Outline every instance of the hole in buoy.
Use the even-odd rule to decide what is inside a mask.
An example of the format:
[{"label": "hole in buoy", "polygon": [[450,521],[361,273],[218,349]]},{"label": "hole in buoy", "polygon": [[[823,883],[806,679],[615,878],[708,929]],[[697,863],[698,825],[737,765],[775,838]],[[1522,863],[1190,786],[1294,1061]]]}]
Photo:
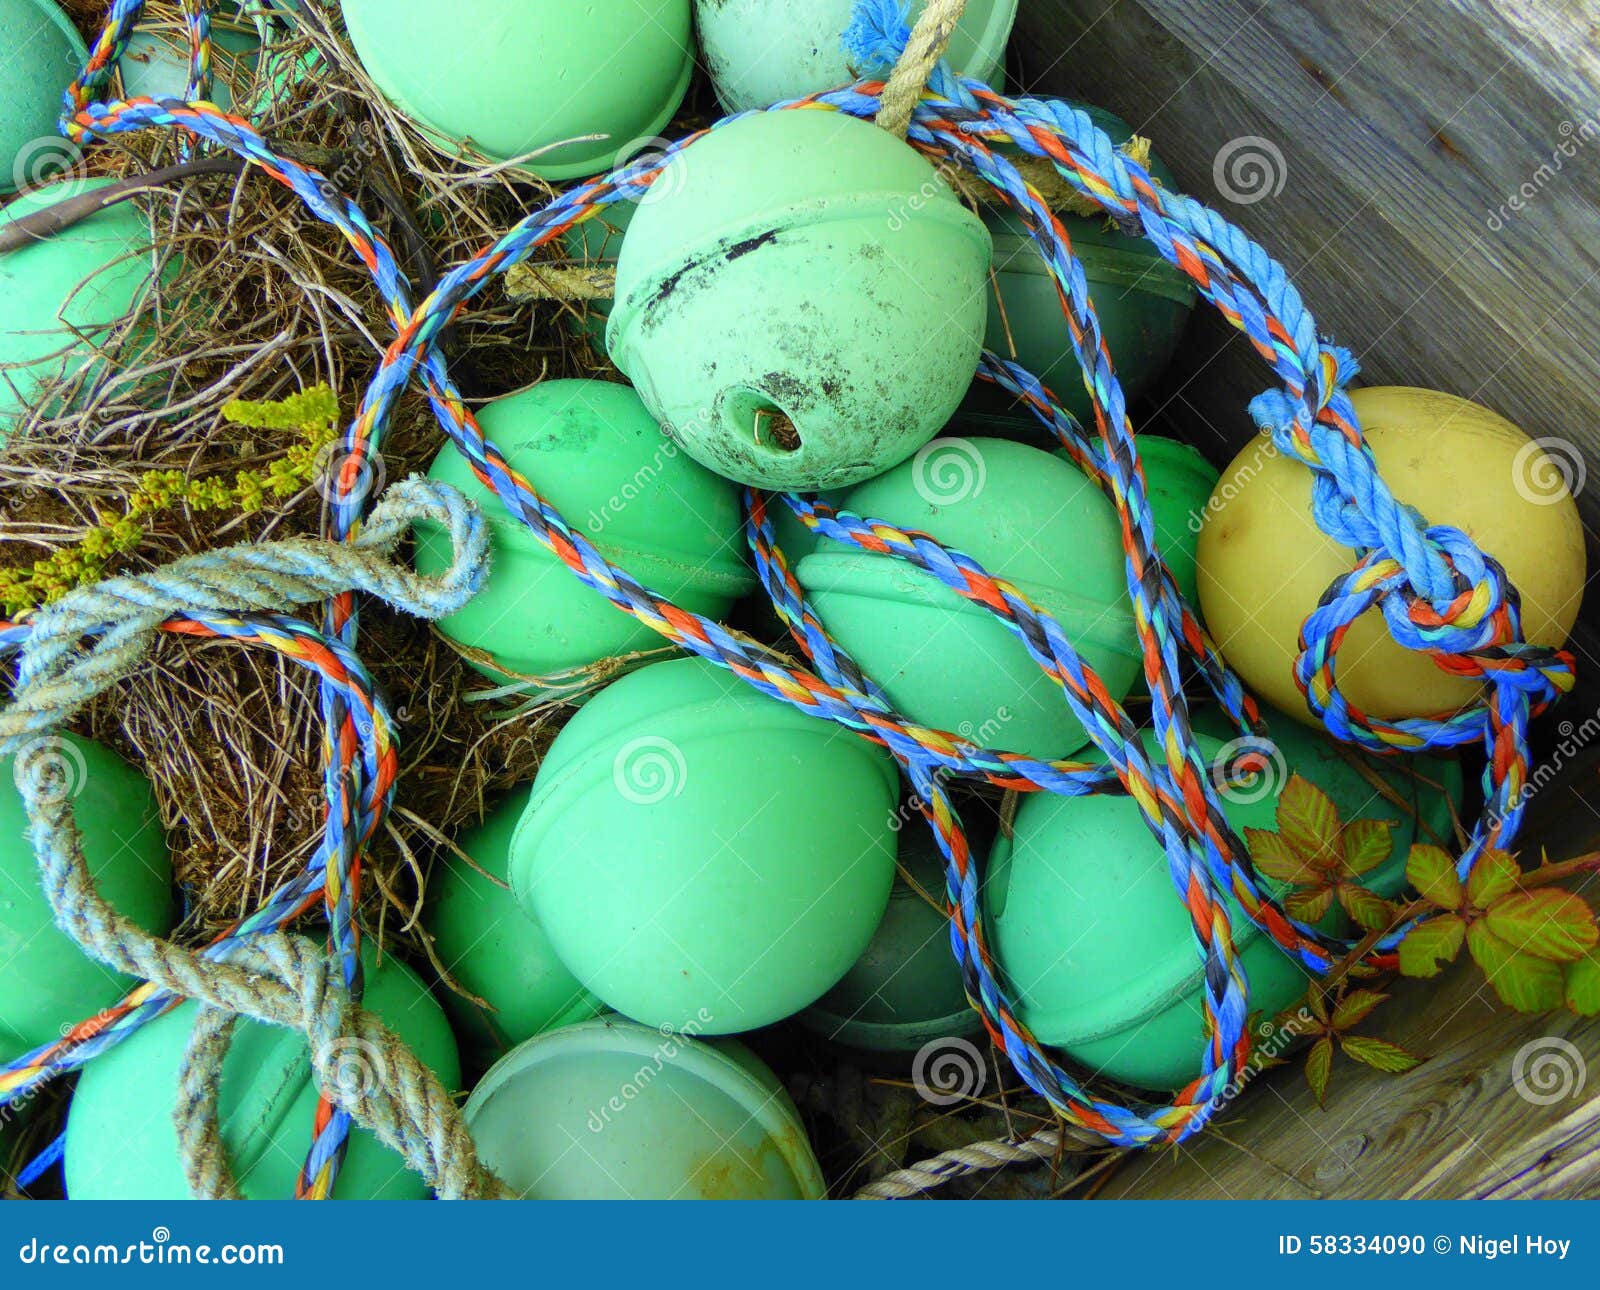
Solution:
[{"label": "hole in buoy", "polygon": [[787,454],[797,451],[802,445],[802,439],[792,418],[767,396],[754,391],[739,391],[729,397],[726,406],[730,429],[744,441],[772,453]]}]

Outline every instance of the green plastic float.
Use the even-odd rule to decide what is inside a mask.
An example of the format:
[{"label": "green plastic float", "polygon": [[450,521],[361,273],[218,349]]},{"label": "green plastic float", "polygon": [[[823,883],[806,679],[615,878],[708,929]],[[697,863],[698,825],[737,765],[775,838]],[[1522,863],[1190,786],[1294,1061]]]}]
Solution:
[{"label": "green plastic float", "polygon": [[484,1000],[485,1008],[442,985],[438,994],[453,1024],[464,1055],[481,1070],[533,1035],[597,1015],[604,1008],[561,963],[541,926],[524,910],[507,886],[511,842],[532,790],[525,785],[497,804],[480,827],[461,836],[457,844],[473,863],[446,855],[435,869],[426,907],[427,924],[439,962],[459,986]]},{"label": "green plastic float", "polygon": [[733,1040],[708,1041],[669,1034],[610,1016],[557,1030],[526,1042],[495,1066],[472,1093],[464,1112],[483,1163],[526,1199],[822,1199],[826,1188],[795,1107],[774,1074],[744,1046]]},{"label": "green plastic float", "polygon": [[[1017,813],[1012,837],[1000,836],[993,847],[982,893],[987,925],[1026,1024],[1042,1042],[1056,1046],[1090,1070],[1127,1084],[1152,1089],[1178,1089],[1199,1076],[1205,1035],[1203,973],[1187,909],[1171,882],[1166,854],[1128,796],[1111,794],[1072,798],[1040,793],[1027,796]],[[1309,980],[1304,972],[1228,899],[1234,944],[1250,983],[1250,1010],[1272,1017],[1301,997]],[[1222,801],[1232,828],[1274,828],[1275,801],[1270,795],[1254,802]],[[1223,744],[1202,734],[1196,738],[1202,754],[1214,760]],[[1142,736],[1149,755],[1161,756],[1154,735]],[[1084,760],[1105,761],[1096,749]]]},{"label": "green plastic float", "polygon": [[[716,619],[756,583],[744,560],[738,490],[701,468],[668,440],[634,392],[624,385],[598,380],[551,380],[490,404],[479,413],[480,426],[517,471],[610,559],[673,604]],[[448,445],[433,463],[429,477],[453,485],[481,504],[491,531],[493,558],[487,586],[465,608],[438,624],[448,638],[493,657],[479,669],[502,680],[506,674],[554,679],[604,659],[662,647],[661,636],[581,582],[478,481],[465,457]],[[452,562],[451,542],[442,526],[419,524],[416,565],[424,574],[442,573]]]},{"label": "green plastic float", "polygon": [[762,694],[708,661],[687,659],[654,664],[624,677],[595,696],[560,733],[543,761],[527,811],[512,843],[511,883],[572,973],[610,1007],[646,1025],[712,1035],[746,1031],[791,1015],[817,1000],[843,976],[867,945],[886,908],[894,875],[893,813],[898,789],[897,771],[885,753],[864,741]]},{"label": "green plastic float", "polygon": [[[150,1022],[85,1067],[69,1109],[64,1167],[67,1193],[74,1200],[118,1199],[179,1200],[189,1197],[172,1112],[183,1058],[198,1008],[186,1002]],[[221,1069],[218,1112],[222,1144],[241,1194],[247,1199],[290,1199],[311,1138],[318,1093],[305,1037],[296,1031],[252,1021],[239,1022]],[[370,943],[363,947],[366,986],[363,1005],[384,1021],[449,1090],[460,1086],[456,1045],[443,1012],[418,978],[395,958],[385,957],[380,965]],[[366,1129],[354,1127],[333,1192],[335,1199],[425,1199],[431,1193],[422,1179]],[[354,1044],[340,1058],[341,1075],[353,1081],[382,1079],[381,1057]]]},{"label": "green plastic float", "polygon": [[949,919],[943,910],[946,866],[922,818],[914,815],[900,831],[900,870],[885,915],[866,950],[837,985],[797,1018],[807,1029],[850,1047],[872,1052],[913,1053],[934,1040],[979,1034],[983,1021],[969,1003],[951,943]]},{"label": "green plastic float", "polygon": [[[1144,239],[1119,232],[1105,216],[1064,216],[1059,216],[1083,270],[1112,363],[1128,401],[1139,397],[1168,366],[1198,298],[1194,284]],[[1062,408],[1092,430],[1094,426],[1091,403],[1062,309],[1055,279],[1021,218],[1007,209],[986,206],[983,215],[993,237],[995,274],[987,298],[986,348],[1028,370],[1055,395]],[[973,411],[1005,412],[1022,418],[1029,435],[1045,433],[1029,410],[1017,409],[1012,394],[989,382],[975,381],[966,406]],[[1119,145],[1131,136],[1131,127],[1112,114],[1078,104]],[[1164,187],[1176,188],[1174,176],[1152,155],[1149,170]]]},{"label": "green plastic float", "polygon": [[[695,65],[690,0],[609,0],[603,5],[574,6],[566,0],[457,0],[443,8],[433,0],[340,0],[347,30],[365,70],[383,93],[446,148],[469,139],[474,149],[500,163],[534,154],[524,168],[548,180],[562,180],[599,173],[629,160],[630,146],[652,141],[664,130],[682,100]],[[470,38],[471,58],[452,67],[440,61],[441,50],[459,47],[462,36]],[[530,79],[535,68],[548,72],[543,80]]]},{"label": "green plastic float", "polygon": [[[1041,1040],[1063,1049],[1085,1066],[1128,1084],[1155,1089],[1179,1088],[1199,1075],[1203,1035],[1203,977],[1187,912],[1171,885],[1165,854],[1126,795],[1069,798],[1036,793],[1022,802],[1011,839],[1000,837],[993,848],[983,894],[985,912],[999,958],[1021,999],[1023,1017]],[[1330,795],[1343,819],[1384,819],[1395,823],[1390,858],[1364,878],[1364,885],[1390,899],[1405,891],[1405,859],[1413,840],[1449,839],[1452,806],[1462,793],[1461,768],[1449,758],[1421,758],[1421,781],[1386,761],[1374,768],[1402,801],[1395,803],[1378,791],[1332,741],[1279,716],[1271,726],[1284,763],[1257,792],[1247,785],[1221,796],[1225,814],[1233,829],[1276,829],[1276,801],[1288,773],[1298,773]],[[1250,1009],[1269,1018],[1293,1003],[1305,989],[1307,976],[1229,899],[1234,941],[1250,981]],[[1200,752],[1212,762],[1223,752],[1227,723],[1216,708],[1199,710],[1194,721]],[[1350,921],[1336,910],[1318,926],[1330,934],[1349,935]],[[1287,886],[1264,879],[1268,893],[1281,897]],[[1158,755],[1153,734],[1145,734],[1146,751]]]},{"label": "green plastic float", "polygon": [[[1050,612],[1113,697],[1125,698],[1141,668],[1139,647],[1126,585],[1119,525],[1111,502],[1073,466],[1040,449],[1002,440],[941,439],[886,475],[852,489],[840,505],[857,515],[928,533],[1018,587],[1033,603]],[[987,744],[1043,758],[1066,757],[1089,741],[1057,684],[1032,660],[1022,642],[988,610],[964,599],[933,576],[896,559],[825,539],[799,563],[797,576],[823,623],[900,710],[917,721]]]},{"label": "green plastic float", "polygon": [[[61,1037],[63,1027],[79,1022],[114,1004],[136,982],[89,957],[55,922],[26,833],[28,824],[14,780],[15,758],[0,759],[0,961],[6,968],[8,986],[0,996],[0,1065]],[[151,934],[165,935],[173,922],[172,869],[154,796],[146,777],[104,747],[70,734],[39,739],[20,755],[59,765],[69,790],[88,868],[97,890],[114,910]]]},{"label": "green plastic float", "polygon": [[656,417],[696,460],[732,480],[774,489],[812,490],[839,487],[871,477],[905,459],[943,427],[971,383],[981,347],[990,246],[988,234],[922,156],[878,127],[835,112],[759,113],[717,129],[674,158],[658,179],[655,199],[639,205],[624,240],[607,340],[612,360],[629,376]]},{"label": "green plastic float", "polygon": [[[842,38],[851,21],[854,0],[809,0],[805,3],[774,4],[769,0],[696,0],[696,16],[704,58],[722,105],[731,114],[849,84],[860,78],[846,56]],[[971,0],[954,31],[945,58],[955,70],[999,89],[1006,45],[1017,14],[1018,0]],[[919,0],[911,6],[910,20],[913,24],[926,6]]]},{"label": "green plastic float", "polygon": [[[48,382],[88,369],[87,381],[99,380],[108,373],[108,365],[93,352],[108,343],[113,329],[136,308],[153,276],[150,229],[145,216],[133,202],[121,202],[49,237],[0,255],[0,442],[35,405]],[[98,179],[73,179],[52,184],[20,196],[0,210],[0,225],[111,182]],[[50,416],[66,409],[47,407],[40,410]]]},{"label": "green plastic float", "polygon": [[65,12],[52,0],[0,0],[0,105],[0,195],[44,181],[73,163],[77,150],[58,134],[57,121],[62,109],[62,92],[80,71],[88,58],[85,44]]}]

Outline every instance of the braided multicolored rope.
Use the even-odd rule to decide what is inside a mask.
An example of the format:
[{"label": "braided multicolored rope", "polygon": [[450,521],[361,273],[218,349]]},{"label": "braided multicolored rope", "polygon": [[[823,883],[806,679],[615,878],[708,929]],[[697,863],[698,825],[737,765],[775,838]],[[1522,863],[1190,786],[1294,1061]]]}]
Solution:
[{"label": "braided multicolored rope", "polygon": [[[1078,656],[1058,625],[1009,584],[934,538],[792,496],[780,500],[817,533],[912,563],[1003,620],[1047,673],[1108,761],[1103,765],[1029,759],[907,721],[825,632],[775,547],[764,495],[747,493],[748,536],[763,583],[811,667],[806,669],[737,633],[670,604],[609,562],[510,466],[465,408],[437,342],[442,329],[493,278],[610,203],[637,199],[695,138],[564,193],[449,274],[419,303],[389,247],[358,207],[316,170],[278,156],[252,126],[203,102],[90,102],[141,4],[121,0],[69,101],[75,110],[63,130],[81,141],[154,126],[227,148],[293,189],[313,214],[341,231],[383,292],[395,334],[346,434],[331,534],[353,534],[361,507],[353,490],[400,393],[416,379],[443,429],[511,512],[587,585],[682,648],[728,668],[759,691],[881,743],[897,758],[946,858],[952,946],[993,1041],[1065,1120],[1127,1147],[1181,1140],[1200,1129],[1249,1058],[1248,987],[1233,947],[1228,898],[1311,971],[1324,972],[1350,947],[1290,918],[1262,892],[1217,799],[1222,768],[1205,763],[1191,731],[1178,667],[1186,655],[1244,735],[1263,735],[1255,707],[1177,593],[1157,550],[1134,429],[1066,230],[1006,157],[1006,148],[1048,160],[1067,183],[1187,274],[1210,303],[1245,336],[1283,384],[1254,401],[1252,413],[1279,449],[1312,470],[1317,523],[1361,556],[1306,622],[1295,674],[1309,705],[1336,736],[1381,753],[1484,743],[1486,808],[1459,860],[1466,874],[1488,847],[1510,847],[1521,824],[1529,719],[1572,686],[1572,657],[1523,642],[1516,596],[1500,568],[1456,529],[1427,525],[1383,486],[1345,391],[1356,364],[1324,341],[1281,265],[1213,210],[1158,185],[1075,108],[1057,101],[1007,98],[940,65],[912,119],[907,142],[939,163],[971,169],[1027,223],[1054,275],[1095,410],[1096,443],[1027,371],[986,355],[983,373],[1023,398],[1116,507],[1123,529],[1128,587],[1142,644],[1158,758],[1146,756],[1136,725]],[[1201,1076],[1165,1104],[1120,1105],[1094,1094],[1033,1037],[1018,1016],[978,915],[978,874],[946,785],[953,778],[976,779],[1019,791],[1128,793],[1165,849],[1174,886],[1190,913],[1201,961],[1210,1031]],[[321,888],[340,955],[348,965],[360,838],[383,803],[350,716],[361,700],[331,679],[324,682],[330,802],[362,806],[330,810],[320,880],[309,873],[249,923],[263,925],[304,912]],[[1486,701],[1448,718],[1378,722],[1352,707],[1337,688],[1336,653],[1351,620],[1376,605],[1402,644],[1430,653],[1442,668],[1487,682]],[[858,67],[890,67],[909,35],[892,0],[862,0],[851,35]],[[876,116],[884,82],[870,81],[772,108]],[[337,1163],[338,1122],[320,1118],[305,1194],[320,1194]],[[355,643],[354,600],[332,601],[322,642],[338,657]],[[105,1027],[32,1056],[40,1072],[90,1056]],[[1368,961],[1389,967],[1404,925],[1381,940]],[[138,1024],[136,1003],[116,1017],[121,1032]]]}]

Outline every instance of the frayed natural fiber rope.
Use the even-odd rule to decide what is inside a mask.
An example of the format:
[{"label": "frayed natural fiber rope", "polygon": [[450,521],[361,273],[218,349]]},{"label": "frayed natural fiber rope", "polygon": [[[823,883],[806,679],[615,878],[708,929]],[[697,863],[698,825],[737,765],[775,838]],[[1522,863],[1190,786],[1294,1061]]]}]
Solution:
[{"label": "frayed natural fiber rope", "polygon": [[910,40],[884,87],[876,123],[882,128],[902,138],[906,137],[912,117],[934,71],[947,49],[955,28],[966,7],[966,0],[929,0],[912,31]]},{"label": "frayed natural fiber rope", "polygon": [[[201,1196],[238,1195],[224,1159],[217,1121],[217,1084],[234,1021],[239,1016],[305,1033],[320,1090],[331,1103],[368,1128],[446,1198],[504,1196],[505,1188],[482,1167],[452,1096],[412,1052],[373,1015],[355,1005],[337,960],[302,939],[275,934],[230,944],[224,952],[200,954],[152,936],[118,914],[101,898],[88,871],[61,764],[52,757],[28,755],[29,747],[145,657],[160,625],[176,615],[224,616],[246,610],[279,610],[360,588],[420,617],[437,618],[459,610],[482,586],[488,567],[488,531],[477,508],[453,488],[415,477],[394,485],[373,510],[366,527],[349,541],[294,540],[243,545],[192,556],[142,576],[116,578],[72,592],[34,615],[21,655],[15,699],[0,715],[0,756],[15,756],[14,770],[45,892],[59,927],[98,960],[170,993],[202,1003],[182,1072],[177,1122],[186,1176]],[[424,578],[393,559],[397,547],[419,520],[431,520],[450,531],[453,560],[439,578]],[[378,1078],[355,1085],[340,1076],[340,1058],[352,1043],[373,1055]]]},{"label": "frayed natural fiber rope", "polygon": [[514,266],[506,273],[505,292],[511,299],[582,301],[613,298],[616,275],[613,267],[606,265],[528,263]]}]

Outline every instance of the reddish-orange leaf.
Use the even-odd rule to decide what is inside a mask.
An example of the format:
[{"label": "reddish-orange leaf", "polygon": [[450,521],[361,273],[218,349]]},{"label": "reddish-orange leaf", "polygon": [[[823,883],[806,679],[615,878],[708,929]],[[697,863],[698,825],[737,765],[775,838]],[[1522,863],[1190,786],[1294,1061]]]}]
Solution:
[{"label": "reddish-orange leaf", "polygon": [[1341,842],[1344,865],[1349,872],[1356,875],[1365,874],[1379,866],[1389,855],[1392,848],[1391,825],[1389,821],[1361,819],[1346,824],[1341,831]]},{"label": "reddish-orange leaf", "polygon": [[1332,865],[1341,857],[1338,843],[1339,821],[1336,807],[1325,793],[1300,775],[1294,774],[1280,794],[1276,810],[1276,819],[1279,831],[1292,848],[1322,866]]},{"label": "reddish-orange leaf", "polygon": [[1332,906],[1334,895],[1333,887],[1325,886],[1318,888],[1308,888],[1295,891],[1284,898],[1283,906],[1292,917],[1306,923],[1316,923],[1326,916]]},{"label": "reddish-orange leaf", "polygon": [[1317,881],[1319,872],[1296,852],[1280,834],[1272,831],[1246,827],[1245,832],[1250,857],[1256,869],[1263,874],[1280,882],[1299,885]]}]

